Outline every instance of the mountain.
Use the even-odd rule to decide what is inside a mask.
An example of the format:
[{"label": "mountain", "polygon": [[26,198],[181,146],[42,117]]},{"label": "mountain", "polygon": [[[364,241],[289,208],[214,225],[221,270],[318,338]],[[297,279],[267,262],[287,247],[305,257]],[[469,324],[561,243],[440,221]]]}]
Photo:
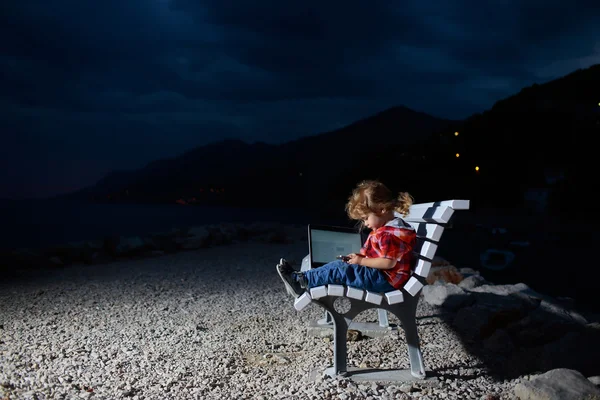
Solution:
[{"label": "mountain", "polygon": [[549,82],[524,88],[519,93],[499,101],[489,110],[460,121],[444,120],[402,107],[392,108],[334,131],[317,134],[279,145],[260,143],[249,144],[231,139],[196,148],[176,158],[156,161],[139,170],[112,173],[93,186],[72,195],[98,201],[173,202],[246,206],[302,206],[333,212],[341,208],[352,187],[361,179],[376,178],[384,181],[394,190],[408,190],[419,203],[450,198],[469,198],[474,207],[531,207],[558,213],[573,201],[589,198],[595,179],[593,139],[600,133],[600,64]]},{"label": "mountain", "polygon": [[[438,138],[431,146],[438,149],[438,160],[444,159],[439,153],[445,143],[452,147],[452,152],[446,151],[447,160],[454,158],[455,164],[470,172],[473,186],[477,186],[477,193],[472,193],[469,198],[497,206],[514,207],[521,206],[528,196],[546,198],[547,210],[559,214],[573,208],[570,203],[590,198],[595,187],[589,183],[596,180],[595,148],[593,144],[600,131],[600,65],[595,65],[541,85],[535,84],[508,98],[498,101],[490,110],[470,117],[456,127],[460,134],[456,137],[448,133],[444,139]],[[481,168],[476,175],[473,170],[476,165]],[[459,164],[454,153],[461,155]]]},{"label": "mountain", "polygon": [[174,158],[155,161],[138,170],[114,172],[108,175],[92,187],[80,191],[77,195],[83,195],[101,200],[164,202],[172,202],[182,197],[201,196],[205,195],[204,191],[222,189],[228,186],[231,181],[236,180],[243,176],[246,170],[243,166],[249,165],[256,169],[273,151],[274,146],[261,143],[247,144],[239,140],[225,140],[194,149]]},{"label": "mountain", "polygon": [[242,141],[229,139],[196,148],[175,158],[155,161],[138,170],[114,172],[108,175],[93,186],[71,195],[100,201],[163,202],[173,203],[177,200],[194,201],[200,203],[263,206],[295,205],[302,206],[309,204],[316,206],[339,199],[338,195],[331,195],[339,185],[346,197],[348,189],[346,172],[370,159],[373,155],[365,151],[365,144],[372,139],[374,132],[378,135],[377,143],[383,143],[380,147],[413,145],[424,142],[431,135],[455,122],[432,117],[403,107],[395,107],[340,129],[303,138],[279,145],[260,143],[248,144]]}]

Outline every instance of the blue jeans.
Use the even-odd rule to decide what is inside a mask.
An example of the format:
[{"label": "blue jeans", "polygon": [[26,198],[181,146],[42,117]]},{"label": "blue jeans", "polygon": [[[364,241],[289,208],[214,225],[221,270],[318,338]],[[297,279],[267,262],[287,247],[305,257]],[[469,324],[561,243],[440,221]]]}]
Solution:
[{"label": "blue jeans", "polygon": [[380,270],[355,264],[349,264],[340,260],[336,260],[314,269],[309,270],[304,272],[307,282],[308,288],[331,284],[345,285],[374,292],[386,292],[396,290],[387,281],[384,275]]}]

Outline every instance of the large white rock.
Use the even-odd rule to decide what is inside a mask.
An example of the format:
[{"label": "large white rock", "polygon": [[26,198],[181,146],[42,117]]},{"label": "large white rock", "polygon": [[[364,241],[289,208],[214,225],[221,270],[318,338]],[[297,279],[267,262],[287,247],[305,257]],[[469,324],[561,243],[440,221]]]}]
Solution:
[{"label": "large white rock", "polygon": [[579,372],[575,370],[559,368],[552,370],[540,375],[532,380],[517,384],[514,389],[514,394],[521,400],[580,400],[584,399],[593,400],[600,400],[600,389],[587,379]]}]

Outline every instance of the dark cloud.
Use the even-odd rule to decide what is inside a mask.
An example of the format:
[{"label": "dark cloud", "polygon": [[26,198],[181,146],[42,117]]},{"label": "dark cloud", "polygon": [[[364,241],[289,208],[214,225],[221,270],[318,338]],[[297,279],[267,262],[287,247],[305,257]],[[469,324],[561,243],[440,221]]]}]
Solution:
[{"label": "dark cloud", "polygon": [[174,156],[196,146],[231,136],[251,142],[258,140],[276,143],[337,128],[392,106],[402,105],[440,117],[463,118],[492,106],[494,102],[517,92],[524,86],[543,82],[600,62],[600,42],[595,34],[600,21],[600,7],[590,0],[577,0],[566,3],[558,0],[430,1],[393,2],[374,0],[280,2],[269,0],[227,2],[216,0],[114,0],[92,1],[68,0],[3,1],[0,7],[0,124],[8,137],[3,150],[0,196],[55,193],[57,189],[88,185],[112,169],[137,168],[156,158]]}]

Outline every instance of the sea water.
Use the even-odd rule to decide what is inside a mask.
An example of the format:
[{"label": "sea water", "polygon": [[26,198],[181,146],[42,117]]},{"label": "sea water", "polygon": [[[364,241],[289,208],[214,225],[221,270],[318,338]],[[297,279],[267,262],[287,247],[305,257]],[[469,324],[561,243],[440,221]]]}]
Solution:
[{"label": "sea water", "polygon": [[129,236],[168,232],[172,229],[225,222],[238,223],[265,222],[296,223],[308,223],[308,217],[302,210],[281,208],[246,208],[169,204],[127,204],[89,203],[53,200],[18,201],[4,202],[0,205],[0,220],[2,227],[0,231],[0,249],[29,248],[40,248],[87,240],[101,239],[108,236]]}]

